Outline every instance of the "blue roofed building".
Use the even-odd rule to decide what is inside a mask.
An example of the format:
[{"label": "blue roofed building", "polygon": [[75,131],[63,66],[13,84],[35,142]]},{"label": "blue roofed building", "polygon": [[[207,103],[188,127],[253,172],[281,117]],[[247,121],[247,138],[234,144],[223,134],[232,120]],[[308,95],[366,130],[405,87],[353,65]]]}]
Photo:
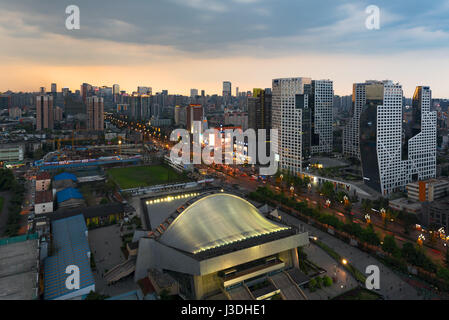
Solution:
[{"label": "blue roofed building", "polygon": [[59,174],[55,176],[54,176],[53,180],[56,181],[67,180],[71,180],[76,183],[77,181],[77,177],[73,174],[66,172]]},{"label": "blue roofed building", "polygon": [[[46,258],[44,264],[44,300],[51,300],[83,299],[91,291],[95,291],[95,283],[90,264],[90,256],[91,254],[88,242],[88,232],[83,215],[79,215],[51,222],[52,234],[53,255]],[[66,268],[72,265],[79,267],[80,283],[79,289],[68,289],[66,286],[66,280],[71,275],[66,273]]]},{"label": "blue roofed building", "polygon": [[76,187],[76,185],[78,181],[77,177],[73,174],[72,173],[64,172],[53,177],[53,189],[56,189],[56,191],[59,191],[66,188],[71,188]]},{"label": "blue roofed building", "polygon": [[78,189],[74,188],[66,188],[56,193],[56,197],[58,205],[58,208],[67,208],[78,207],[84,204],[84,199],[82,194],[80,193]]}]

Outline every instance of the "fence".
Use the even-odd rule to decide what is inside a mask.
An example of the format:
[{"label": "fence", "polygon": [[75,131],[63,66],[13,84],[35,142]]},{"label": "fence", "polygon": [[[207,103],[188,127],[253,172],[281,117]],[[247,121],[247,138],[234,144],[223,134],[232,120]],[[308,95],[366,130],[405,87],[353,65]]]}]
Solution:
[{"label": "fence", "polygon": [[34,240],[38,239],[38,234],[36,233],[32,233],[34,234],[28,234],[14,237],[8,238],[0,239],[0,246],[5,245],[17,243],[22,242],[29,240]]}]

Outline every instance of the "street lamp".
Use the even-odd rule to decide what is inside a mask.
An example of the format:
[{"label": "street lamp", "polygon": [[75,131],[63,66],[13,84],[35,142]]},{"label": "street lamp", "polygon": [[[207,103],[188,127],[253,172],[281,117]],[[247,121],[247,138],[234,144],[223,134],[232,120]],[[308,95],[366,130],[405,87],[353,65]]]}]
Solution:
[{"label": "street lamp", "polygon": [[422,246],[424,241],[425,241],[425,238],[423,234],[420,234],[417,240],[418,245],[421,246]]},{"label": "street lamp", "polygon": [[347,259],[343,258],[341,262],[342,262],[343,265],[347,265],[348,263]]},{"label": "street lamp", "polygon": [[366,214],[365,217],[367,224],[371,223],[370,216],[369,214]]}]

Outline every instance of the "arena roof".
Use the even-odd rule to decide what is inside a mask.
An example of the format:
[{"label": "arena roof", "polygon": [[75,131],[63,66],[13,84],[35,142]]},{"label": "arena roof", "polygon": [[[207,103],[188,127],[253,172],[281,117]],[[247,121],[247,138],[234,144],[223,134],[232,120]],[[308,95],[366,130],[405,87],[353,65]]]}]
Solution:
[{"label": "arena roof", "polygon": [[289,227],[283,226],[267,219],[252,204],[245,200],[234,195],[223,193],[219,193],[202,198],[188,207],[174,220],[160,238],[160,242],[168,246],[190,253],[195,254],[241,241],[289,229]]}]

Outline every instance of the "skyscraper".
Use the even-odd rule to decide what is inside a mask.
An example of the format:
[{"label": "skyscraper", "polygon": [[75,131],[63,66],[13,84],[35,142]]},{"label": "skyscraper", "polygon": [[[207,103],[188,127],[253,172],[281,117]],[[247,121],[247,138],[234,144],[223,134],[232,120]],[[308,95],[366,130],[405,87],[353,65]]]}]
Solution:
[{"label": "skyscraper", "polygon": [[53,96],[49,95],[40,95],[36,97],[36,130],[41,131],[44,129],[54,129],[54,121],[53,100]]},{"label": "skyscraper", "polygon": [[223,84],[223,97],[230,97],[232,94],[232,86],[231,82],[227,81],[224,81]]},{"label": "skyscraper", "polygon": [[51,86],[51,93],[55,93],[53,94],[57,93],[57,85],[56,83],[52,83]]},{"label": "skyscraper", "polygon": [[364,83],[357,83],[353,84],[352,104],[351,111],[351,117],[349,121],[343,130],[343,154],[348,157],[352,158],[361,159],[360,154],[360,116],[363,109],[366,103],[366,85],[371,84],[380,83],[377,81],[367,81]]},{"label": "skyscraper", "polygon": [[223,101],[224,105],[228,105],[231,101],[232,95],[232,86],[231,82],[227,81],[224,81],[223,84]]},{"label": "skyscraper", "polygon": [[87,107],[87,129],[90,131],[104,131],[104,99],[96,96],[91,97],[87,97],[86,101]]},{"label": "skyscraper", "polygon": [[55,106],[54,109],[54,122],[58,122],[62,121],[63,117],[63,111],[61,107],[57,106]]},{"label": "skyscraper", "polygon": [[150,96],[145,94],[135,94],[133,95],[128,97],[128,101],[130,109],[130,115],[133,120],[138,120],[138,121],[150,119],[153,114],[152,115],[151,109]]},{"label": "skyscraper", "polygon": [[302,171],[302,110],[296,107],[296,95],[304,94],[304,85],[313,83],[310,78],[305,78],[300,77],[296,78],[292,78],[274,79],[272,85],[272,128],[278,130],[278,141],[272,140],[273,147],[278,149],[278,153],[274,158],[280,162],[280,169],[289,171],[292,173],[298,173]]},{"label": "skyscraper", "polygon": [[409,160],[409,180],[414,181],[430,179],[436,177],[436,154],[437,132],[437,112],[430,112],[431,100],[432,102],[430,86],[417,86],[412,101],[412,119],[409,124],[405,124],[405,130],[403,146],[403,160]]},{"label": "skyscraper", "polygon": [[272,109],[272,100],[271,91],[265,90],[256,87],[253,91],[253,96],[248,98],[248,127],[255,130],[264,129],[270,129],[272,124],[271,125]]},{"label": "skyscraper", "polygon": [[333,148],[333,82],[330,80],[312,80],[311,95],[309,99],[311,115],[311,154],[326,153],[331,153]]},{"label": "skyscraper", "polygon": [[384,195],[403,190],[407,183],[435,177],[436,171],[436,113],[430,111],[431,92],[429,87],[418,87],[413,98],[413,118],[410,123],[403,126],[403,99],[402,86],[388,81],[370,83],[365,85],[366,103],[360,117],[360,149],[364,180],[366,184]]},{"label": "skyscraper", "polygon": [[192,98],[196,98],[194,97],[198,96],[198,89],[190,89],[190,97]]},{"label": "skyscraper", "polygon": [[113,95],[117,95],[120,94],[120,88],[119,84],[114,84],[113,87]]},{"label": "skyscraper", "polygon": [[69,96],[68,95],[70,92],[69,88],[65,87],[66,88],[62,88],[62,93],[63,97]]},{"label": "skyscraper", "polygon": [[190,104],[187,108],[186,112],[186,116],[187,124],[186,124],[188,132],[193,133],[194,126],[193,122],[196,121],[201,121],[203,117],[203,109],[202,105],[198,105]]},{"label": "skyscraper", "polygon": [[92,92],[93,88],[90,84],[86,83],[83,83],[81,86],[80,94],[84,103],[86,103],[87,99],[87,97],[92,95]]}]

